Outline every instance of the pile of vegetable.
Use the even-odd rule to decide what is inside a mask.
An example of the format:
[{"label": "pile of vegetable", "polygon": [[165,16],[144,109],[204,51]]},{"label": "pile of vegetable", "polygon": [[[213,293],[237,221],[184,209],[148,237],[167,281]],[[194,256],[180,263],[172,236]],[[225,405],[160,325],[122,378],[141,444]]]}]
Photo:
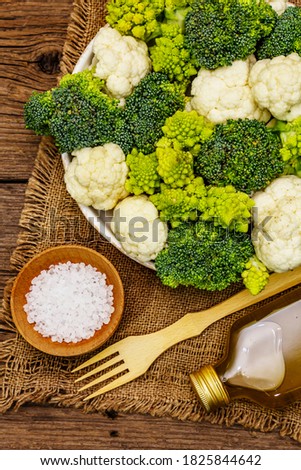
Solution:
[{"label": "pile of vegetable", "polygon": [[283,0],[109,0],[107,4],[107,24],[100,29],[93,42],[93,59],[90,67],[84,71],[64,76],[56,88],[40,93],[34,92],[25,106],[25,125],[38,134],[52,136],[59,151],[70,153],[72,160],[65,174],[66,189],[77,202],[101,211],[112,210],[112,229],[126,253],[141,262],[154,261],[157,273],[164,284],[173,288],[182,285],[213,291],[223,289],[241,280],[252,294],[256,295],[266,286],[271,272],[284,272],[301,265],[301,9]]}]

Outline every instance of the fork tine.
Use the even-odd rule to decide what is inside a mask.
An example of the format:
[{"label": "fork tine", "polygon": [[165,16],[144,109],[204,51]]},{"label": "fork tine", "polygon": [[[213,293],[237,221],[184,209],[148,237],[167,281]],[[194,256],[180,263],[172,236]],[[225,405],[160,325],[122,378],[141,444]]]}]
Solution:
[{"label": "fork tine", "polygon": [[112,381],[108,384],[95,392],[84,398],[84,401],[94,398],[109,391],[110,391],[135,379],[136,377],[132,375],[131,375],[129,371],[128,373],[123,375]]},{"label": "fork tine", "polygon": [[83,380],[91,376],[95,375],[95,374],[104,370],[107,368],[116,364],[122,360],[120,355],[118,355],[111,359],[112,360],[107,361],[80,377],[75,380],[75,383]]},{"label": "fork tine", "polygon": [[115,353],[118,352],[116,345],[119,343],[115,343],[94,356],[71,371],[73,373],[78,371],[101,360],[106,358]]},{"label": "fork tine", "polygon": [[127,370],[127,368],[125,364],[121,364],[120,366],[116,367],[110,371],[105,374],[104,374],[93,381],[80,388],[79,391],[82,391],[93,386],[110,378],[118,374]]}]

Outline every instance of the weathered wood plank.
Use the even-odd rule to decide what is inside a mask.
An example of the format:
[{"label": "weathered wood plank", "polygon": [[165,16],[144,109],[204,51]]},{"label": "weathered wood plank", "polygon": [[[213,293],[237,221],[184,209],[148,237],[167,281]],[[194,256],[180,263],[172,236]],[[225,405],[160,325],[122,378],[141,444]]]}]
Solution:
[{"label": "weathered wood plank", "polygon": [[24,128],[23,113],[23,106],[33,90],[43,91],[55,86],[59,70],[59,64],[71,10],[72,0],[57,1],[50,0],[44,1],[16,2],[0,2],[0,41],[1,53],[0,76],[0,119],[1,125],[0,148],[0,180],[26,179],[30,175],[40,139],[32,132]]},{"label": "weathered wood plank", "polygon": [[16,412],[10,411],[1,417],[0,440],[0,449],[75,449],[92,450],[113,449],[117,450],[140,449],[208,450],[253,449],[299,449],[299,445],[288,438],[281,438],[275,433],[250,432],[238,426],[227,428],[207,423],[201,423],[183,422],[167,418],[154,418],[150,416],[109,413],[106,417],[98,413],[85,414],[79,410],[34,406],[26,406]]}]

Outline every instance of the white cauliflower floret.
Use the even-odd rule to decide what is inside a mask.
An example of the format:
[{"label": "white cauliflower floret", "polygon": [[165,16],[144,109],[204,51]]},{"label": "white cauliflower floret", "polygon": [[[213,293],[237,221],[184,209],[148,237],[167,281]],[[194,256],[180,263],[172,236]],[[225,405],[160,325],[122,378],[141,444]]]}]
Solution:
[{"label": "white cauliflower floret", "polygon": [[129,96],[133,90],[151,69],[151,61],[149,57],[147,45],[142,40],[137,40],[130,36],[123,36],[116,30],[107,25],[100,29],[95,38],[93,44],[93,51],[95,56],[93,60],[93,65],[97,67],[95,74],[100,78],[106,81],[106,87],[109,93],[114,97],[118,99]]},{"label": "white cauliflower floret", "polygon": [[75,156],[68,167],[65,176],[65,181],[68,193],[79,203],[88,206],[92,206],[96,209],[101,210],[108,210],[114,208],[119,200],[124,198],[129,194],[125,191],[124,186],[128,172],[128,168],[125,161],[125,156],[121,148],[117,144],[109,143],[102,146],[77,150],[71,154]]},{"label": "white cauliflower floret", "polygon": [[[286,0],[266,0],[266,2],[270,4],[272,8],[276,11],[278,15],[281,15],[286,9],[288,5],[288,1]],[[291,6],[290,3],[289,5]]]},{"label": "white cauliflower floret", "polygon": [[228,119],[243,119],[248,118],[267,122],[270,117],[270,113],[266,110],[259,107],[255,101],[248,83],[250,71],[253,65],[256,60],[254,56],[250,56],[246,61],[235,61],[231,66],[221,67],[214,70],[201,69],[192,83],[192,97],[190,106],[200,114],[206,117],[213,123],[220,123],[224,122]]},{"label": "white cauliflower floret", "polygon": [[152,202],[144,195],[138,196],[131,196],[118,203],[114,210],[111,224],[111,228],[116,237],[120,242],[123,249],[128,255],[143,262],[154,260],[160,251],[164,248],[167,238],[167,224],[159,219],[158,211]]},{"label": "white cauliflower floret", "polygon": [[279,56],[272,59],[264,59],[257,62],[253,67],[250,74],[250,78],[249,82],[255,99],[260,106],[269,110],[273,116],[279,120],[292,121],[301,115],[301,58],[297,53],[293,53],[287,56]]},{"label": "white cauliflower floret", "polygon": [[275,180],[263,191],[257,192],[253,197],[256,209],[254,220],[254,228],[252,232],[252,240],[257,256],[271,272],[284,272],[301,265],[301,179],[296,176],[290,175],[281,177]]}]

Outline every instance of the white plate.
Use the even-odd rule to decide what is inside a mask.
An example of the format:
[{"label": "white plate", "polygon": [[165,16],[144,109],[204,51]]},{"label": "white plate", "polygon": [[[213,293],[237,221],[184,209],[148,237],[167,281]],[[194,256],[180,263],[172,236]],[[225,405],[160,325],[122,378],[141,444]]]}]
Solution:
[{"label": "white plate", "polygon": [[[136,258],[128,255],[123,249],[120,243],[111,230],[110,226],[110,222],[112,215],[112,211],[99,211],[91,207],[85,206],[81,204],[78,204],[81,211],[90,224],[108,241],[120,251],[127,256],[148,268],[155,270],[154,262],[142,262]],[[85,70],[90,66],[93,58],[93,39],[80,57],[73,71],[75,73]],[[64,169],[66,170],[71,161],[71,156],[67,153],[63,153],[62,158]]]}]

